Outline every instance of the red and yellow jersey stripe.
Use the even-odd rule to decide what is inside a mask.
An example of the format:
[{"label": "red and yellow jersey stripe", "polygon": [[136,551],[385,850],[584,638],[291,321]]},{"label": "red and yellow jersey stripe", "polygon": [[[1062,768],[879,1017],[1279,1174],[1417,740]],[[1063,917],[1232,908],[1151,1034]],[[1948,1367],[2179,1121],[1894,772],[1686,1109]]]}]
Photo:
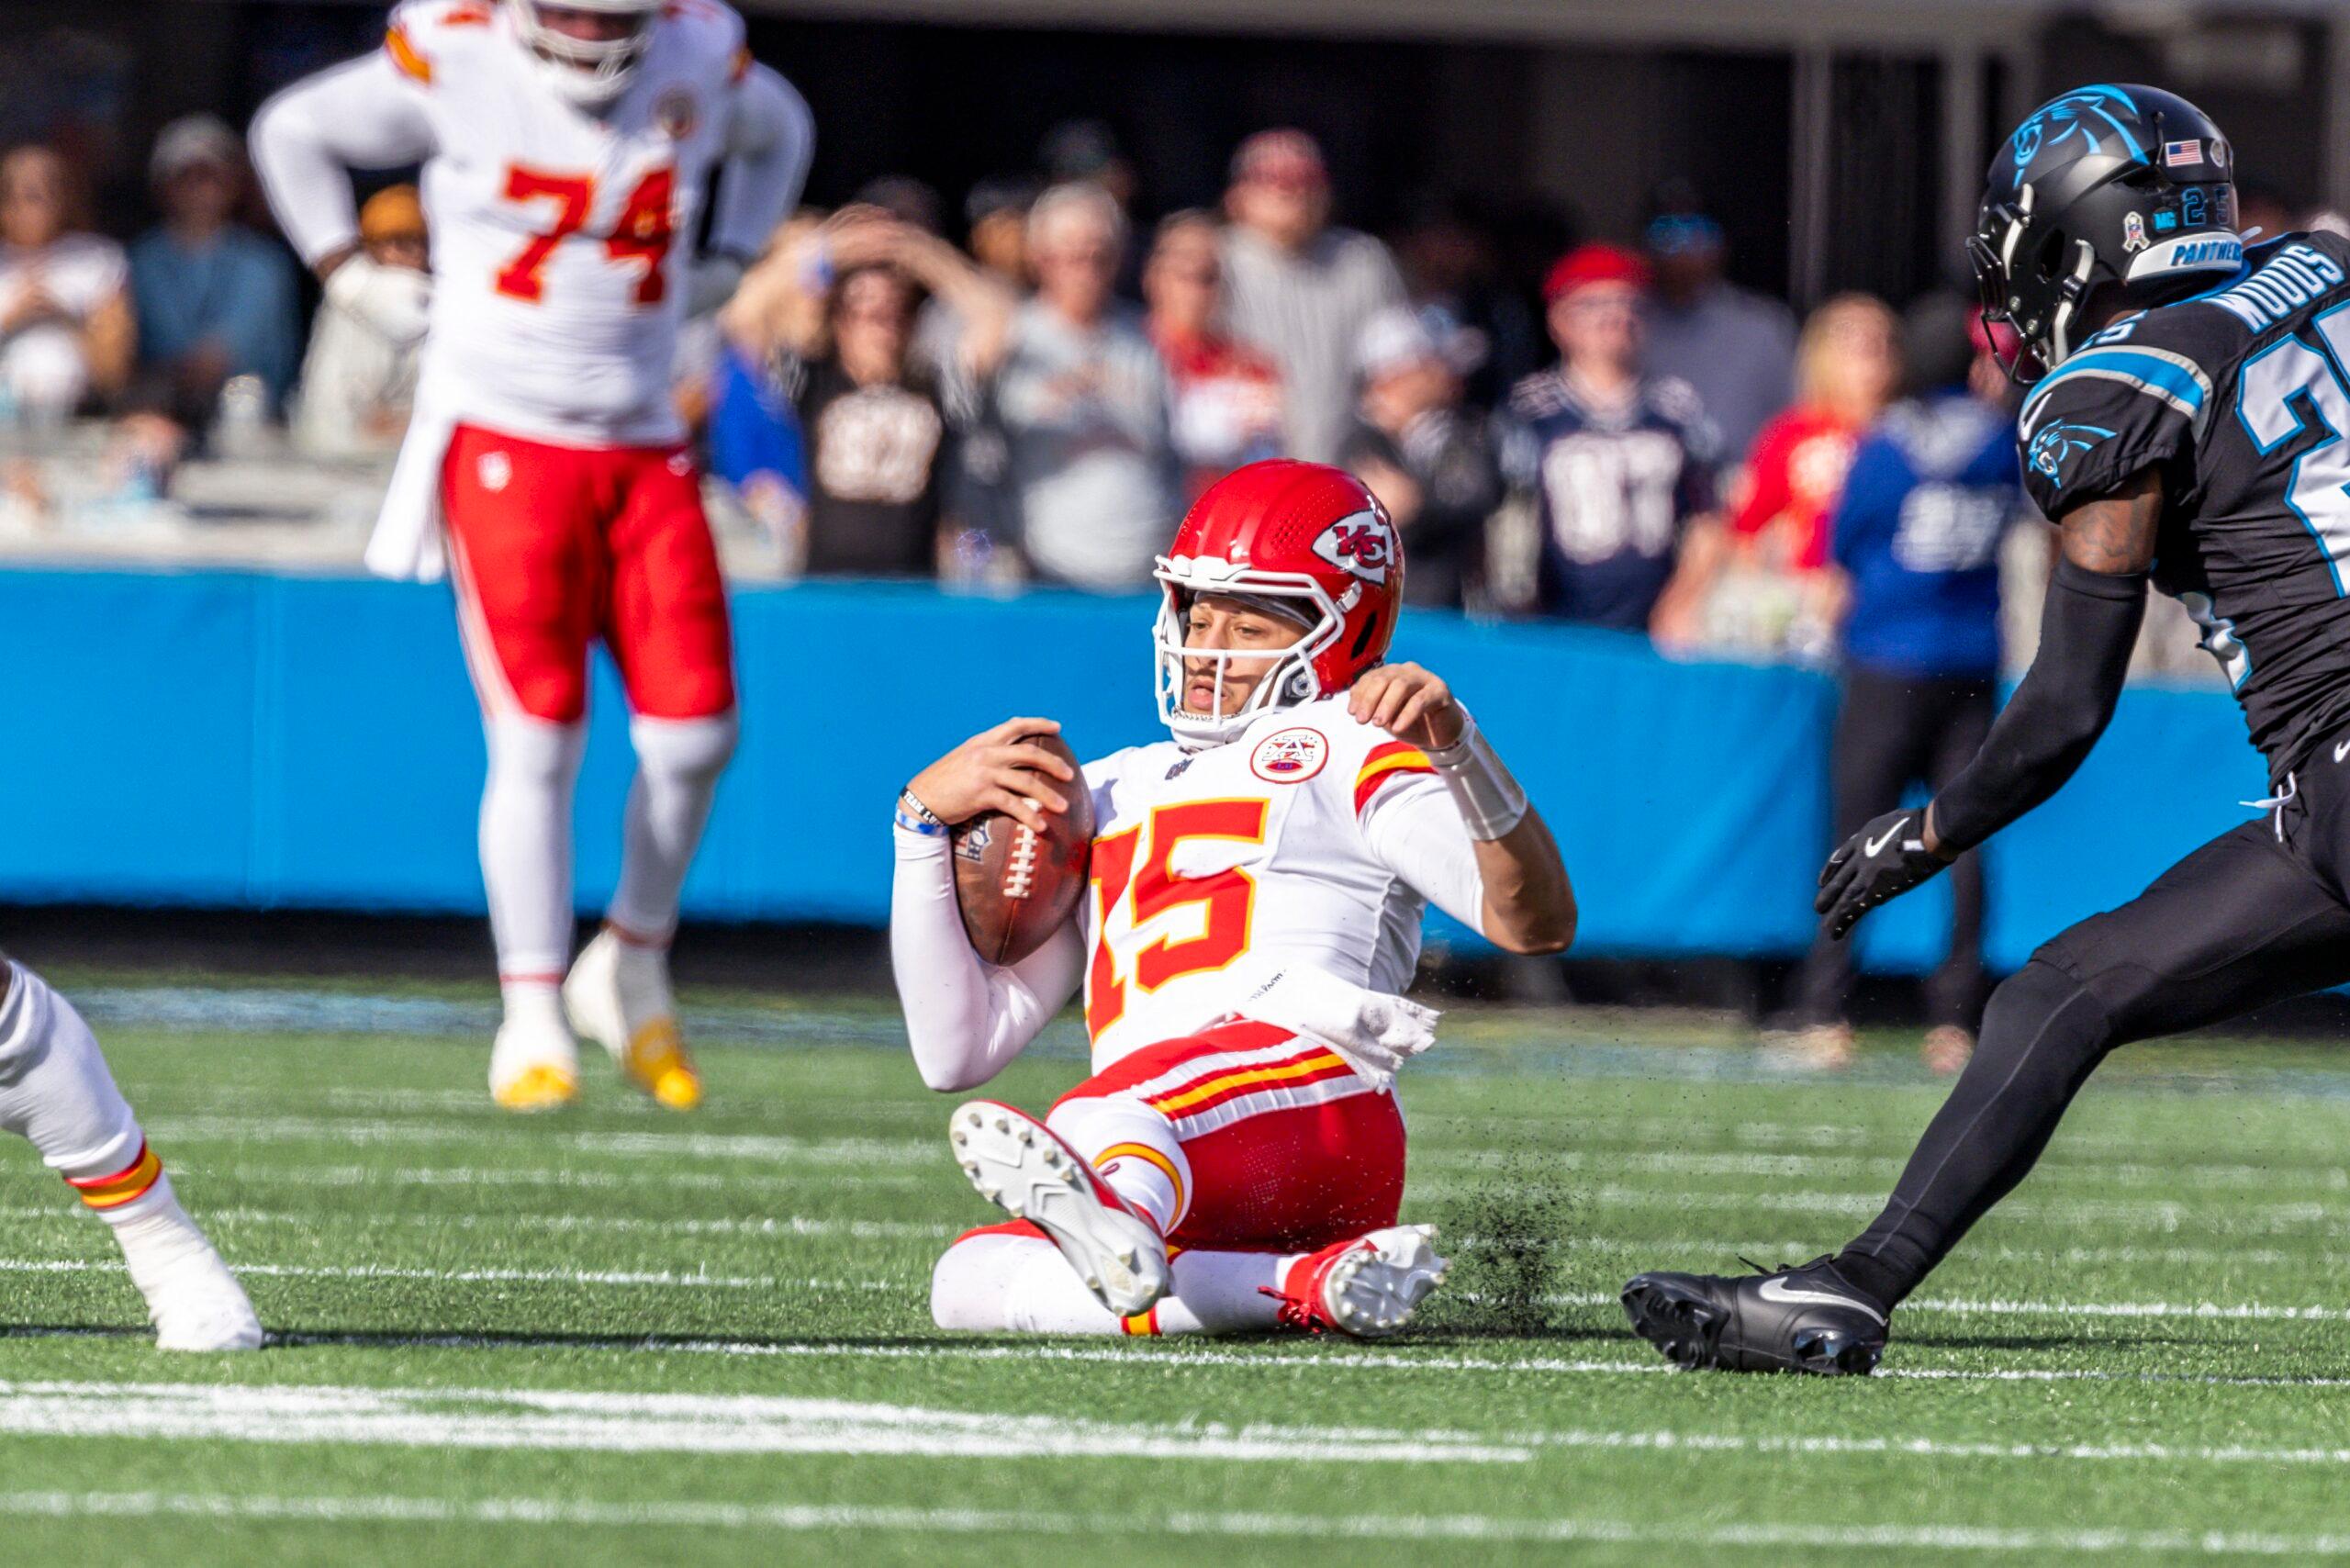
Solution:
[{"label": "red and yellow jersey stripe", "polygon": [[66,1178],[68,1185],[75,1189],[84,1204],[94,1209],[109,1209],[133,1201],[150,1190],[163,1172],[161,1160],[143,1141],[133,1163],[116,1172],[92,1177]]},{"label": "red and yellow jersey stripe", "polygon": [[1146,1103],[1170,1119],[1200,1115],[1237,1096],[1269,1090],[1296,1087],[1353,1074],[1353,1070],[1342,1058],[1322,1047],[1310,1047],[1290,1060],[1216,1071],[1149,1098]]},{"label": "red and yellow jersey stripe", "polygon": [[1406,742],[1391,741],[1375,746],[1369,752],[1356,780],[1354,790],[1354,809],[1359,816],[1381,787],[1392,778],[1407,774],[1434,772],[1434,767],[1423,750]]},{"label": "red and yellow jersey stripe", "polygon": [[385,40],[385,48],[397,70],[420,84],[430,84],[432,79],[432,68],[429,60],[417,50],[403,26],[396,24],[387,28]]}]

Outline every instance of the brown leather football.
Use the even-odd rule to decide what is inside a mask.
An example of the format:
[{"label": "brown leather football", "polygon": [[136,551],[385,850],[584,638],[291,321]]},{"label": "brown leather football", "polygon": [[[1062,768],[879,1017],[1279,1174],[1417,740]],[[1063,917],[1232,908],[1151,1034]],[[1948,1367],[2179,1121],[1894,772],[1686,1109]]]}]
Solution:
[{"label": "brown leather football", "polygon": [[[1046,812],[1047,830],[1041,835],[1003,812],[987,812],[955,827],[950,835],[959,911],[969,940],[980,957],[996,965],[1014,964],[1035,951],[1075,912],[1087,886],[1093,819],[1091,798],[1080,776],[1073,785],[1047,778],[1047,784],[1070,802],[1067,813]],[[1059,735],[1035,734],[1024,739],[1078,767],[1078,758]]]}]

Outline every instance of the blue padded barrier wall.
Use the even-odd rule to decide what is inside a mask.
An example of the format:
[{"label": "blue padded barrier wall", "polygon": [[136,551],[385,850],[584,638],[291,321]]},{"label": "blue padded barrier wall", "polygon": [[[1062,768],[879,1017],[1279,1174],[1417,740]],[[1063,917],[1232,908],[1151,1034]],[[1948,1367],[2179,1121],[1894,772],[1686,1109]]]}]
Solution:
[{"label": "blue padded barrier wall", "polygon": [[[241,573],[0,572],[0,689],[8,742],[0,777],[0,901],[479,912],[473,827],[484,754],[444,588]],[[1831,681],[1794,668],[1665,662],[1636,638],[1565,628],[1480,625],[1426,612],[1406,617],[1396,653],[1444,673],[1496,738],[1564,845],[1584,908],[1579,949],[1596,954],[1794,956],[1810,936],[1809,890],[1825,846],[1827,739],[1835,704]],[[734,599],[744,739],[686,896],[691,917],[879,923],[887,913],[889,801],[906,777],[952,742],[1015,711],[1058,717],[1081,756],[1153,738],[1147,600],[1040,593],[1006,600],[946,595],[923,587],[822,584],[740,590]],[[2065,792],[1993,846],[1992,958],[2005,969],[2069,921],[2127,898],[2177,855],[2244,817],[2235,801],[2265,791],[2232,703],[2219,692],[2132,689],[2098,752]],[[579,904],[599,908],[612,884],[629,761],[623,709],[608,668],[599,666],[579,809]],[[1873,967],[1916,970],[1939,954],[1948,895],[1932,888],[1874,918],[1863,951]]]}]

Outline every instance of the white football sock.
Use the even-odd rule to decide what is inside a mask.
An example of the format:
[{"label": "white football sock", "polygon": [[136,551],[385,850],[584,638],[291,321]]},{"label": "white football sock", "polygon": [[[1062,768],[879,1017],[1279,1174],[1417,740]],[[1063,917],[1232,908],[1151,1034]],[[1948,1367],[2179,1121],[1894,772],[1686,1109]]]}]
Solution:
[{"label": "white football sock", "polygon": [[8,988],[0,1004],[0,1126],[28,1137],[48,1165],[71,1182],[126,1174],[140,1159],[145,1139],[134,1114],[117,1086],[94,1036],[73,1008],[31,970],[0,958],[0,979]]},{"label": "white football sock", "polygon": [[1268,1253],[1189,1250],[1172,1259],[1174,1290],[1134,1329],[1101,1305],[1051,1242],[1043,1238],[997,1233],[967,1237],[950,1248],[934,1267],[932,1305],[934,1322],[942,1328],[974,1331],[1099,1335],[1255,1332],[1273,1327],[1280,1303],[1261,1292],[1273,1287],[1292,1259]]},{"label": "white football sock", "polygon": [[510,1011],[518,995],[542,990],[551,999],[570,961],[574,918],[572,896],[572,801],[585,741],[585,724],[559,724],[523,716],[504,715],[485,720],[488,766],[480,814],[479,850],[502,986],[507,988]]},{"label": "white football sock", "polygon": [[639,766],[626,804],[621,871],[607,919],[628,938],[643,945],[665,945],[675,930],[682,885],[706,825],[720,778],[733,753],[740,728],[735,711],[684,721],[635,716],[629,726]]},{"label": "white football sock", "polygon": [[1164,1115],[1135,1101],[1107,1097],[1071,1100],[1053,1109],[1046,1125],[1097,1170],[1104,1183],[1136,1211],[1150,1220],[1163,1237],[1175,1231],[1188,1207],[1192,1177],[1188,1160]]},{"label": "white football sock", "polygon": [[259,1346],[263,1335],[249,1303],[207,1238],[177,1202],[172,1185],[111,1075],[95,1036],[73,1006],[30,970],[0,958],[0,980],[8,989],[0,1004],[0,1126],[23,1135],[111,1228],[167,1350],[223,1350]]}]

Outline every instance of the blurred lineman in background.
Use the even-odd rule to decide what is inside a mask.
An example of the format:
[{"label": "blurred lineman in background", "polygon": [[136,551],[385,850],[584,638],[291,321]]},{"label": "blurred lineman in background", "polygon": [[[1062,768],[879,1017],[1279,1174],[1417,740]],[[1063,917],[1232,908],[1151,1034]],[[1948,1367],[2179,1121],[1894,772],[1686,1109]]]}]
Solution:
[{"label": "blurred lineman in background", "polygon": [[[395,11],[383,50],[301,82],[264,106],[251,131],[254,155],[283,228],[336,302],[365,315],[414,282],[364,252],[348,170],[420,162],[435,255],[431,324],[411,421],[367,562],[386,576],[431,577],[453,571],[464,648],[484,709],[488,760],[479,838],[505,1009],[489,1070],[498,1103],[518,1111],[565,1105],[578,1092],[575,1029],[604,1044],[638,1087],[675,1109],[698,1103],[701,1089],[676,1026],[666,968],[681,887],[736,736],[735,695],[723,583],[670,386],[680,320],[723,300],[798,196],[813,140],[806,107],[786,82],[748,59],[740,17],[715,0],[412,1]],[[588,644],[602,639],[626,687],[639,768],[626,808],[621,877],[602,930],[566,971],[573,935],[571,800],[584,744]],[[693,256],[706,185],[720,169],[706,259]]]},{"label": "blurred lineman in background", "polygon": [[[2194,850],[2131,902],[2057,933],[1993,993],[1973,1058],[1927,1128],[1881,1215],[1840,1252],[1745,1278],[1655,1271],[1628,1282],[1622,1299],[1637,1330],[1687,1367],[1862,1374],[1875,1367],[1896,1311],[1975,1225],[2030,1173],[2076,1092],[2118,1046],[2221,1023],[2268,1003],[2350,981],[2350,609],[2342,566],[2350,555],[2350,485],[2340,432],[2349,431],[2350,241],[2328,233],[2285,233],[2247,247],[2236,230],[2232,145],[2192,103],[2150,86],[2098,84],[2064,94],[2035,110],[2000,148],[1968,247],[1986,319],[2015,330],[2010,372],[2026,383],[2017,433],[2027,489],[2061,534],[2034,660],[1973,758],[1921,808],[1895,808],[1867,822],[1830,857],[1816,905],[1841,939],[1866,912],[1920,884],[2057,791],[2088,756],[2115,711],[2153,583],[2187,605],[2232,687],[2272,785],[2256,816]],[[2130,822],[2127,786],[2113,800],[2116,824]]]},{"label": "blurred lineman in background", "polygon": [[258,1349],[263,1333],[249,1300],[211,1244],[182,1208],[161,1163],[116,1084],[95,1039],[74,1008],[29,969],[0,955],[0,1127],[23,1137],[110,1228],[156,1327],[159,1350],[214,1351]]}]

